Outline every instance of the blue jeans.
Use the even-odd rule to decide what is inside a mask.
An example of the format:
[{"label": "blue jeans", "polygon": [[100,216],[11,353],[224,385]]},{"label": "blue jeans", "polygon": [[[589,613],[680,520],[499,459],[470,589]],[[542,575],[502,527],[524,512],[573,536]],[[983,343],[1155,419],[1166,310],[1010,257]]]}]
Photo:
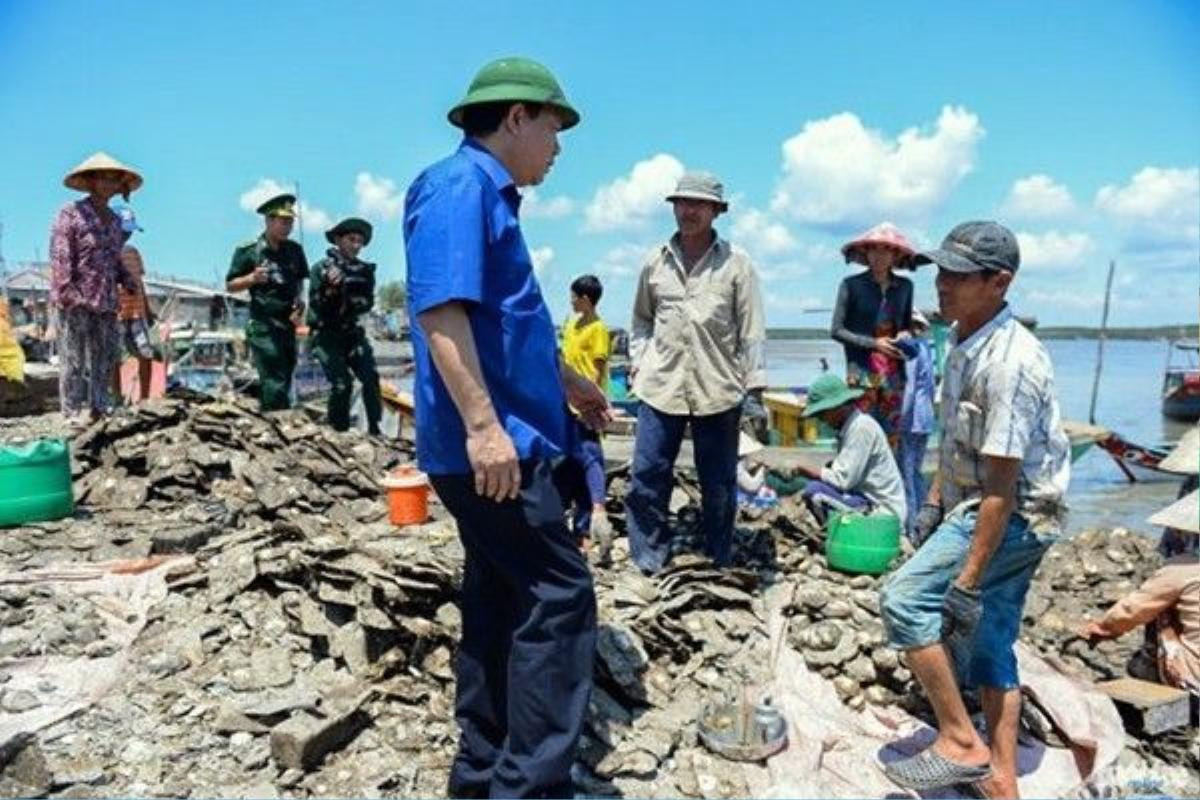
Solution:
[{"label": "blue jeans", "polygon": [[[1014,648],[1019,632],[1025,598],[1032,578],[1044,554],[1056,539],[1031,532],[1025,519],[1013,513],[1002,540],[986,566],[980,586],[982,615],[973,641],[952,654],[960,685],[1008,690],[1020,687]],[[890,576],[881,590],[881,611],[890,646],[902,651],[941,642],[942,604],[947,591],[962,569],[972,542],[977,514],[974,510],[945,520],[908,561]]]},{"label": "blue jeans", "polygon": [[925,498],[925,489],[921,470],[929,434],[901,433],[898,450],[898,465],[904,487],[908,513],[904,528],[907,535],[911,535],[916,516]]},{"label": "blue jeans", "polygon": [[600,436],[577,420],[574,423],[576,440],[572,453],[572,459],[578,468],[570,470],[570,485],[564,493],[564,499],[572,505],[572,529],[576,535],[585,536],[589,533],[593,506],[605,503],[607,483],[604,456]]},{"label": "blue jeans", "polygon": [[732,540],[736,507],[736,485],[738,426],[741,414],[741,404],[723,412],[706,416],[674,415],[661,412],[642,401],[639,408],[631,485],[626,500],[627,525],[632,560],[644,573],[651,574],[661,570],[670,558],[671,534],[668,522],[670,496],[673,486],[673,470],[686,427],[691,426],[695,465],[702,493],[702,522],[706,553],[720,566],[731,562]]},{"label": "blue jeans", "polygon": [[817,480],[810,480],[805,486],[801,493],[801,497],[807,502],[813,513],[823,525],[827,520],[829,509],[841,511],[865,511],[869,509],[870,503],[864,495],[852,492],[845,492],[826,482]]}]

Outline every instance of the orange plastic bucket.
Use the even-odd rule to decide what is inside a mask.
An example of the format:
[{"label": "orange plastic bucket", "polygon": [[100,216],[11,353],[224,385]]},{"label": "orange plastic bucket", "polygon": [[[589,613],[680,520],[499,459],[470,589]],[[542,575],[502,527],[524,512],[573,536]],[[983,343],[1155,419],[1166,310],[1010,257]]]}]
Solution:
[{"label": "orange plastic bucket", "polygon": [[392,524],[400,526],[424,523],[428,518],[428,499],[429,487],[426,475],[413,467],[399,467],[380,482],[387,492],[389,519]]}]

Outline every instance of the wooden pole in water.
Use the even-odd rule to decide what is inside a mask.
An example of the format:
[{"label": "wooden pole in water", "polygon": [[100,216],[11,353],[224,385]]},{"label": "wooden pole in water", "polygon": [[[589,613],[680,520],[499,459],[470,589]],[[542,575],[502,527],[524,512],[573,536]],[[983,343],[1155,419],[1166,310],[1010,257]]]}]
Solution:
[{"label": "wooden pole in water", "polygon": [[1102,315],[1102,322],[1098,339],[1097,359],[1089,412],[1089,424],[1095,424],[1095,411],[1102,366],[1107,324],[1109,314],[1111,291],[1115,268],[1115,259],[1110,264],[1107,279],[1105,296]]}]

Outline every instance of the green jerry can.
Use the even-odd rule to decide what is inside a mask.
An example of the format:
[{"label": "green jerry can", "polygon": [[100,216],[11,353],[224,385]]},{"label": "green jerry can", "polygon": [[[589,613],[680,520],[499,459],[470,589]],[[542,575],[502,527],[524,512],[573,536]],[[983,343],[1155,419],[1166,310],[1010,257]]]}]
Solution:
[{"label": "green jerry can", "polygon": [[870,513],[830,513],[827,525],[826,558],[830,567],[846,573],[877,575],[882,574],[900,551],[900,521],[894,514]]},{"label": "green jerry can", "polygon": [[58,519],[71,514],[74,508],[69,446],[65,439],[43,439],[20,445],[0,447],[0,527],[9,527],[32,522]]}]

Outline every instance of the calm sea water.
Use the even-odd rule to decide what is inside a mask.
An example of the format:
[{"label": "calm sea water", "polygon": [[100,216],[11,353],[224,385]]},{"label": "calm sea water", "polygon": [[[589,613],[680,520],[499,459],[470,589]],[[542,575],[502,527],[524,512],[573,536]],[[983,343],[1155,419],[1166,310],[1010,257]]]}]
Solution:
[{"label": "calm sea water", "polygon": [[[1097,404],[1096,423],[1118,432],[1131,441],[1146,445],[1173,444],[1188,426],[1162,417],[1158,401],[1167,353],[1166,341],[1111,340],[1105,343],[1104,365]],[[1172,480],[1130,484],[1108,455],[1095,447],[1074,464],[1068,499],[1071,510],[1069,530],[1073,532],[1096,527],[1122,526],[1156,536],[1158,531],[1145,522],[1145,518],[1175,499],[1179,482]],[[1096,341],[1085,340],[1054,340],[1045,342],[1053,361],[1059,402],[1064,418],[1087,421],[1096,357]],[[807,386],[821,371],[820,359],[826,359],[830,368],[841,374],[845,364],[840,346],[830,341],[769,341],[767,349],[769,379],[772,386]]]}]

